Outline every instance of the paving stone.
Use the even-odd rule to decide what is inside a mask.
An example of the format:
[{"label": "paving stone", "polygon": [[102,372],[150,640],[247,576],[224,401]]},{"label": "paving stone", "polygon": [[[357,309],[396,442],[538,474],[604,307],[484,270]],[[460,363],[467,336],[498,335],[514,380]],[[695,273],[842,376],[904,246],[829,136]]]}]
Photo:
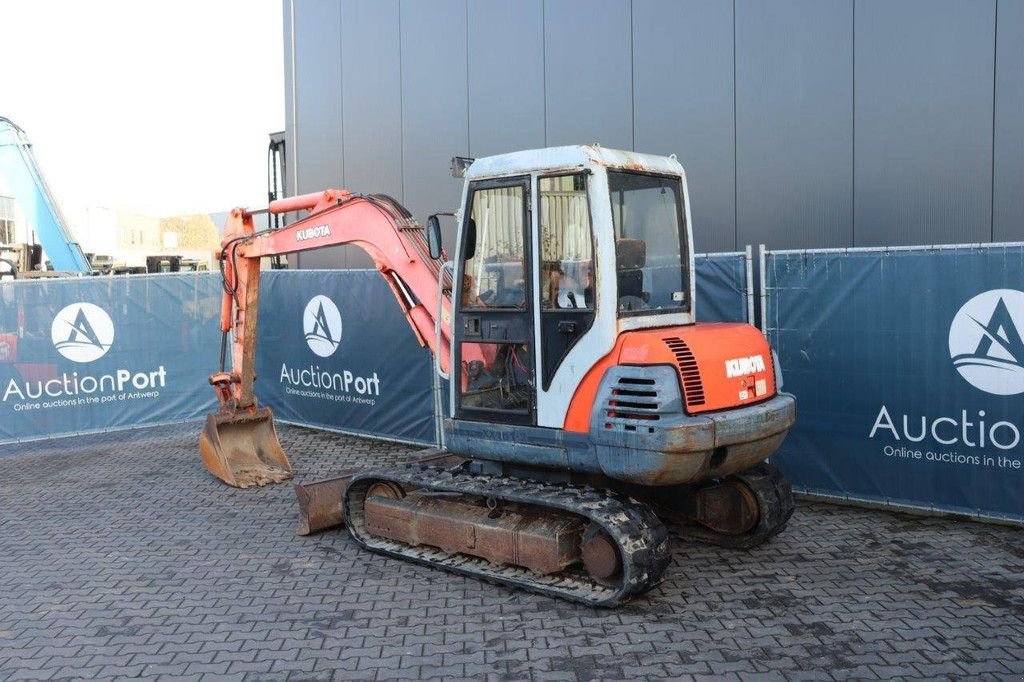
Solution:
[{"label": "paving stone", "polygon": [[[787,530],[766,546],[744,553],[677,541],[667,579],[657,590],[617,610],[597,610],[520,592],[359,551],[343,530],[297,538],[294,497],[290,484],[243,491],[225,486],[204,472],[195,449],[199,422],[181,425],[3,446],[0,461],[0,679],[124,678],[167,679],[482,679],[491,680],[717,679],[769,680],[911,678],[1013,678],[1024,674],[1024,560],[1017,529],[815,504],[801,504]],[[278,433],[302,480],[315,480],[355,466],[392,464],[413,458],[417,448],[281,425]]]}]

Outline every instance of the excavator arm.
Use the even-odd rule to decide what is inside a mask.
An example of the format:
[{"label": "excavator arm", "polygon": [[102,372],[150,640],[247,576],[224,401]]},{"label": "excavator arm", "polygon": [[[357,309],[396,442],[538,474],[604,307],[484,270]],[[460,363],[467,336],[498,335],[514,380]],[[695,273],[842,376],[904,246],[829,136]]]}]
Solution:
[{"label": "excavator arm", "polygon": [[[266,211],[273,215],[308,209],[310,216],[281,229],[255,232],[253,218],[256,213],[236,208],[229,217],[220,255],[225,287],[221,313],[221,331],[231,337],[233,371],[228,375],[235,388],[221,402],[233,401],[235,408],[244,409],[254,404],[253,388],[261,258],[313,250],[336,245],[353,245],[361,248],[369,255],[389,286],[421,346],[428,347],[437,354],[442,371],[448,371],[449,360],[450,282],[439,280],[440,262],[430,258],[423,229],[399,203],[384,195],[356,195],[344,190],[327,191],[273,201]],[[436,348],[435,311],[430,307],[437,298],[439,285],[445,289],[442,303],[441,348]],[[216,380],[224,381],[219,372]]]},{"label": "excavator arm", "polygon": [[[361,195],[336,189],[273,201],[265,211],[273,215],[306,210],[310,215],[284,228],[256,231],[253,217],[263,211],[234,210],[229,217],[219,255],[224,287],[220,324],[222,338],[220,371],[210,376],[222,408],[209,416],[200,443],[200,453],[209,471],[231,485],[242,487],[279,481],[291,477],[291,467],[278,442],[270,409],[258,407],[254,391],[261,258],[342,245],[356,245],[366,252],[388,284],[419,343],[435,352],[442,372],[449,371],[451,281],[441,275],[441,263],[430,257],[424,230],[398,202],[385,195]],[[440,331],[438,335],[434,301],[441,300]],[[231,349],[231,369],[226,368],[228,343]]]}]

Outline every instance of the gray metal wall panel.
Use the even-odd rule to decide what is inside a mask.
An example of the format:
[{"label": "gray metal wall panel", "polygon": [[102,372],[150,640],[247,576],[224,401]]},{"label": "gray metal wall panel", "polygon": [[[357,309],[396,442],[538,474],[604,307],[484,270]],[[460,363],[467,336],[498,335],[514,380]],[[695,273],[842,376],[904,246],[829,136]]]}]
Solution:
[{"label": "gray metal wall panel", "polygon": [[607,147],[629,150],[633,149],[631,25],[631,8],[629,0],[546,0],[544,20],[546,91],[546,144],[550,146],[597,143]]},{"label": "gray metal wall panel", "polygon": [[295,48],[297,97],[298,101],[295,124],[298,131],[298,149],[294,151],[300,163],[297,189],[300,194],[343,183],[342,140],[342,120],[340,42],[340,6],[332,0],[305,0],[295,8],[296,42]]},{"label": "gray metal wall panel", "polygon": [[[468,156],[467,16],[465,0],[433,0],[429,2],[403,0],[401,4],[401,60],[403,135],[403,202],[420,222],[424,222],[431,212],[456,210],[461,197],[461,180],[451,177],[450,168],[451,156]],[[449,248],[454,242],[454,224],[449,220],[442,221],[444,245]]]},{"label": "gray metal wall panel", "polygon": [[[292,32],[291,17],[293,9],[293,0],[283,0],[282,5],[283,19],[282,23],[283,31],[284,54],[285,116],[285,150],[287,167],[286,194],[290,195],[294,194],[294,178],[293,174],[298,166],[293,156],[295,147],[293,137],[296,131],[293,118],[292,61]],[[300,265],[298,255],[291,255],[287,258],[289,267],[297,269]]]},{"label": "gray metal wall panel", "polygon": [[993,219],[993,241],[1024,241],[1024,0],[998,0],[995,109]]},{"label": "gray metal wall panel", "polygon": [[[401,96],[399,6],[398,0],[345,0],[341,5],[341,87],[343,107],[344,174],[346,188],[357,192],[386,193],[402,201],[402,171]],[[372,260],[358,247],[345,247],[343,259],[345,267],[373,267]],[[336,259],[336,255],[332,253],[327,257]]]},{"label": "gray metal wall panel", "polygon": [[[785,3],[737,0],[735,66],[733,62],[733,3],[710,0],[530,0],[520,3],[489,1],[344,0],[343,4],[314,0],[296,2],[297,121],[287,92],[288,155],[299,176],[299,192],[344,182],[353,188],[394,193],[420,217],[457,205],[461,183],[447,174],[452,154],[484,155],[526,147],[586,142],[678,155],[689,173],[698,250],[730,249],[762,241],[776,247],[1024,240],[1024,0],[999,0],[997,27],[996,0],[829,0]],[[284,2],[286,85],[291,86],[289,31],[291,0]],[[303,267],[339,265],[337,254],[304,255]],[[340,264],[365,265],[362,254],[342,256]]]},{"label": "gray metal wall panel", "polygon": [[855,245],[952,243],[986,241],[991,237],[993,89],[995,0],[859,0],[855,9]]},{"label": "gray metal wall panel", "polygon": [[853,54],[852,3],[848,0],[739,0],[736,5],[736,55],[737,245],[765,243],[772,248],[851,245],[853,236]]},{"label": "gray metal wall panel", "polygon": [[285,129],[285,145],[288,167],[287,171],[288,175],[286,185],[289,189],[294,187],[292,162],[293,148],[293,136],[295,132],[295,127],[293,118],[292,79],[292,35],[291,16],[293,5],[293,0],[284,0],[282,4],[283,12],[284,73]]},{"label": "gray metal wall panel", "polygon": [[[296,195],[344,185],[342,127],[340,6],[332,0],[295,0],[295,83],[297,104],[294,112],[298,146],[288,150],[293,162],[298,163],[298,180]],[[299,266],[304,268],[343,267],[347,265],[345,249],[326,249],[321,251],[299,254]]]},{"label": "gray metal wall panel", "polygon": [[511,2],[489,0],[468,2],[469,154],[479,157],[544,146],[544,77],[543,0],[523,0]]},{"label": "gray metal wall panel", "polygon": [[346,0],[342,4],[341,26],[344,39],[342,45],[342,86],[344,113],[344,165],[347,188],[359,192],[387,193],[402,201],[402,132],[399,0]]},{"label": "gray metal wall panel", "polygon": [[666,155],[675,153],[686,170],[690,194],[695,248],[701,252],[728,251],[737,248],[734,214],[735,187],[734,127],[733,6],[719,0],[637,0],[633,5],[633,60],[635,147],[637,151]]}]

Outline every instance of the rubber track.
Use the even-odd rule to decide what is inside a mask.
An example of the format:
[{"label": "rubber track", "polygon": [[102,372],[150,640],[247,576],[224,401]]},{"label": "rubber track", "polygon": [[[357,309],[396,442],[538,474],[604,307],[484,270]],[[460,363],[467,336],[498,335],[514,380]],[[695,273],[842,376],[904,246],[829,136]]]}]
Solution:
[{"label": "rubber track", "polygon": [[[354,477],[345,496],[345,516],[350,533],[359,545],[368,550],[496,583],[595,606],[610,607],[643,593],[660,583],[670,560],[667,529],[648,505],[611,491],[564,485],[554,485],[522,479],[496,476],[479,476],[413,464],[361,472]],[[462,554],[453,554],[428,546],[413,547],[403,543],[370,535],[365,529],[363,504],[367,488],[380,480],[440,492],[457,493],[562,510],[578,515],[600,526],[615,542],[623,559],[622,581],[616,586],[604,585],[585,575],[581,569],[543,576],[520,567],[495,565],[483,559]]]}]

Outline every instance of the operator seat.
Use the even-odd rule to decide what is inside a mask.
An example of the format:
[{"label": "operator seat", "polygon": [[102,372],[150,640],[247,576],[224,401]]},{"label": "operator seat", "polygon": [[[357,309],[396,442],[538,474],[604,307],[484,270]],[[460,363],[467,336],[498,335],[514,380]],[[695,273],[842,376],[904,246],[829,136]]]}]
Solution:
[{"label": "operator seat", "polygon": [[617,284],[618,290],[619,308],[627,310],[645,309],[650,295],[643,290],[643,269],[646,264],[646,241],[634,238],[623,237],[616,239]]}]

